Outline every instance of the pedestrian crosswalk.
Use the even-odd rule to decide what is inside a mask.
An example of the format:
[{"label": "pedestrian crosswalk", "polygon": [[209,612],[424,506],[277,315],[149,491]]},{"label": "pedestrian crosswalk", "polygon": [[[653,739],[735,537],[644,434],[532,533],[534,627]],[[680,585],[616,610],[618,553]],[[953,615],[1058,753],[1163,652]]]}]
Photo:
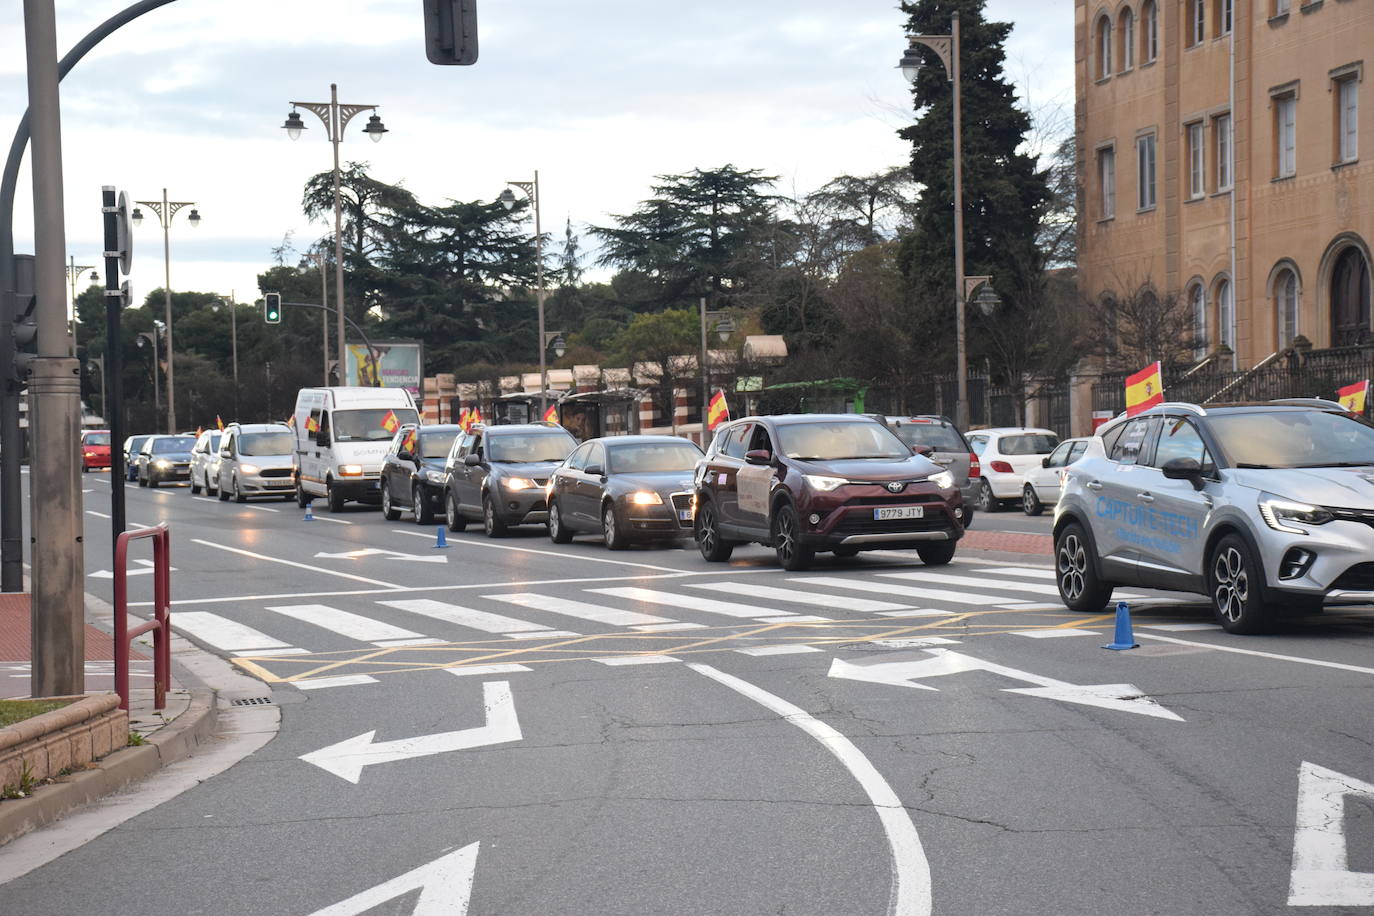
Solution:
[{"label": "pedestrian crosswalk", "polygon": [[[365,649],[423,649],[451,644],[567,639],[569,648],[606,634],[695,637],[694,630],[748,628],[755,625],[843,625],[848,621],[937,622],[942,617],[1000,610],[1035,612],[1058,608],[1052,570],[1031,567],[966,566],[888,572],[883,567],[803,576],[786,573],[648,576],[631,586],[579,581],[438,591],[436,597],[418,597],[412,592],[362,594],[330,603],[270,603],[173,612],[174,627],[184,635],[225,654],[258,659]],[[1086,634],[1063,623],[1028,618],[1014,633],[1035,639]],[[337,673],[295,682],[304,689],[374,683],[374,678]],[[795,645],[751,646],[746,654],[762,656],[807,652]],[[453,670],[455,674],[520,671],[521,665],[493,664]]]}]

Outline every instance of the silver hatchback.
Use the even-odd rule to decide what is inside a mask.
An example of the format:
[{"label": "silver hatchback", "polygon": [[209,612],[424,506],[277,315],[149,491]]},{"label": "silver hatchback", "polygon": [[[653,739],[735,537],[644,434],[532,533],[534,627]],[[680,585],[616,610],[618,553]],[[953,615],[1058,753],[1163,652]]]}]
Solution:
[{"label": "silver hatchback", "polygon": [[1096,612],[1106,606],[1116,585],[1196,592],[1209,596],[1217,621],[1231,633],[1263,632],[1282,614],[1316,613],[1328,598],[1374,601],[1374,425],[1332,402],[1300,399],[1267,403],[1212,407],[1166,403],[1132,418],[1121,418],[1099,430],[1082,459],[1068,468],[1054,523],[1056,578],[1061,598],[1070,609]]},{"label": "silver hatchback", "polygon": [[284,499],[295,497],[294,456],[294,437],[290,428],[283,424],[242,424],[233,423],[224,430],[219,455],[218,498],[224,502],[231,498],[244,503],[249,496],[277,496]]}]

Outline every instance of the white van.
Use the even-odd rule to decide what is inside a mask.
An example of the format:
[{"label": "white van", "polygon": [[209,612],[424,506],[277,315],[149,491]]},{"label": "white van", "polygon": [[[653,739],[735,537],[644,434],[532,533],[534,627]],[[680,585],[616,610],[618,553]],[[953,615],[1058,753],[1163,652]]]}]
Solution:
[{"label": "white van", "polygon": [[375,504],[380,502],[379,478],[384,457],[395,432],[402,424],[418,422],[418,412],[410,393],[404,388],[366,387],[327,387],[300,389],[293,417],[298,504],[303,506],[314,497],[326,497],[331,512],[340,512],[348,500]]}]

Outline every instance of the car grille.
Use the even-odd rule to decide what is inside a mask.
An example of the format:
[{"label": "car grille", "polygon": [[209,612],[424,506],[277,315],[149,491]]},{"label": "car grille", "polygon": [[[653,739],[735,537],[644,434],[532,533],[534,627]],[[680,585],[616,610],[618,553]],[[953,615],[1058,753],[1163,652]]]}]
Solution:
[{"label": "car grille", "polygon": [[533,481],[536,486],[542,488],[546,487],[548,483],[548,478],[534,478]]},{"label": "car grille", "polygon": [[871,512],[849,512],[832,528],[832,533],[844,536],[866,534],[899,533],[909,533],[952,530],[952,525],[943,511],[929,512],[924,518],[912,519],[875,520],[871,516]]},{"label": "car grille", "polygon": [[672,505],[674,510],[674,515],[678,521],[678,526],[682,528],[693,528],[693,521],[691,516],[684,520],[681,516],[681,511],[687,511],[692,509],[692,498],[691,494],[681,493],[676,493],[671,496]]},{"label": "car grille", "polygon": [[267,468],[260,471],[260,476],[265,478],[284,477],[290,477],[292,473],[292,468]]},{"label": "car grille", "polygon": [[1324,507],[1338,520],[1359,522],[1374,528],[1374,511],[1333,507]]},{"label": "car grille", "polygon": [[1345,571],[1330,587],[1334,590],[1374,590],[1374,563],[1367,562],[1354,565]]},{"label": "car grille", "polygon": [[864,497],[856,497],[848,501],[847,505],[892,505],[895,499],[900,499],[901,504],[942,502],[941,497],[937,494],[904,493],[895,495]]}]

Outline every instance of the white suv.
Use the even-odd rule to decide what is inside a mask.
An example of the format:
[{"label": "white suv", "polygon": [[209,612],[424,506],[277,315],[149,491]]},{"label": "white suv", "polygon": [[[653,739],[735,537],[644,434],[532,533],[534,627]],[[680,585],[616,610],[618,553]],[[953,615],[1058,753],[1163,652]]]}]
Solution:
[{"label": "white suv", "polygon": [[980,459],[981,483],[977,491],[975,508],[980,512],[996,511],[1005,501],[1022,500],[1026,472],[1042,466],[1042,459],[1053,452],[1060,444],[1059,436],[1051,430],[1039,428],[1006,427],[970,431],[966,436],[974,452]]}]

